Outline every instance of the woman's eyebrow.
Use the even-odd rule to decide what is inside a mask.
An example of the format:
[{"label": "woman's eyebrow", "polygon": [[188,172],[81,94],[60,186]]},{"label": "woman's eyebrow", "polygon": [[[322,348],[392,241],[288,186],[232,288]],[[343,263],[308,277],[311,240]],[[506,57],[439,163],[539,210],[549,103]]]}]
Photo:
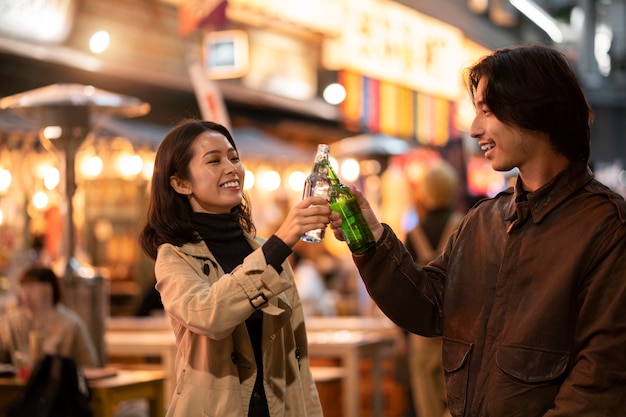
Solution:
[{"label": "woman's eyebrow", "polygon": [[220,151],[216,149],[214,150],[210,150],[206,152],[202,155],[203,158],[210,155],[217,154],[221,154],[221,151]]}]

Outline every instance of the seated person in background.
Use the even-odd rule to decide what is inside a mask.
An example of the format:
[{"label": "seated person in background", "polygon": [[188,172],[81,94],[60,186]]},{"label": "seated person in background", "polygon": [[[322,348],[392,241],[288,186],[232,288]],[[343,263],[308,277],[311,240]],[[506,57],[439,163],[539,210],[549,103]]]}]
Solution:
[{"label": "seated person in background", "polygon": [[[61,302],[61,289],[57,276],[49,267],[34,266],[23,272],[19,282],[18,293],[19,303],[18,307],[8,311],[0,321],[0,351],[5,357],[8,352],[13,358],[18,352],[23,355],[42,354],[58,354],[74,359],[79,366],[86,367],[96,367],[100,366],[95,346],[82,319],[73,311],[64,306]],[[30,346],[36,339],[38,346]]]}]

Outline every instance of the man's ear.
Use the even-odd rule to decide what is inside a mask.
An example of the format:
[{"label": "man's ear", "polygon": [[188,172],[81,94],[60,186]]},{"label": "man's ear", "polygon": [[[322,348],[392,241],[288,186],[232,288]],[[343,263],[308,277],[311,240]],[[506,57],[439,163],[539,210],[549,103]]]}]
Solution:
[{"label": "man's ear", "polygon": [[185,195],[190,195],[191,193],[191,189],[189,186],[189,182],[174,175],[170,177],[170,183],[172,187],[177,193]]}]

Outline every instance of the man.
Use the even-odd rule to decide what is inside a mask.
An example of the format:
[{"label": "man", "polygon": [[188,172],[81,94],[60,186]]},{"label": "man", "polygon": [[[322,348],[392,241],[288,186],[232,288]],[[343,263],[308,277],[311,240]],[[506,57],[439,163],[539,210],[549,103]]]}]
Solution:
[{"label": "man", "polygon": [[[626,202],[595,179],[587,166],[589,155],[589,125],[591,112],[580,85],[563,54],[546,47],[530,46],[495,51],[467,70],[466,80],[477,113],[469,131],[494,169],[505,172],[518,167],[517,185],[490,199],[483,200],[469,211],[439,257],[424,267],[415,264],[407,250],[389,227],[380,223],[361,193],[354,189],[378,243],[374,249],[353,258],[372,297],[384,313],[403,329],[425,336],[443,335],[443,359],[449,410],[452,416],[564,417],[626,416]],[[333,213],[330,224],[336,237],[341,239],[339,215]]]}]

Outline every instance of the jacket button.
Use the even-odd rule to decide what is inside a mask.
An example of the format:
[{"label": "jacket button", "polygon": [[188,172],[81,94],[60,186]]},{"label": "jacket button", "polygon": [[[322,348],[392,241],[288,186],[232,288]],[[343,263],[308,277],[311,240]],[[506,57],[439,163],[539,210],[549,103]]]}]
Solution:
[{"label": "jacket button", "polygon": [[238,360],[238,356],[236,352],[233,352],[231,355],[231,361],[234,363],[232,364],[237,364]]}]

